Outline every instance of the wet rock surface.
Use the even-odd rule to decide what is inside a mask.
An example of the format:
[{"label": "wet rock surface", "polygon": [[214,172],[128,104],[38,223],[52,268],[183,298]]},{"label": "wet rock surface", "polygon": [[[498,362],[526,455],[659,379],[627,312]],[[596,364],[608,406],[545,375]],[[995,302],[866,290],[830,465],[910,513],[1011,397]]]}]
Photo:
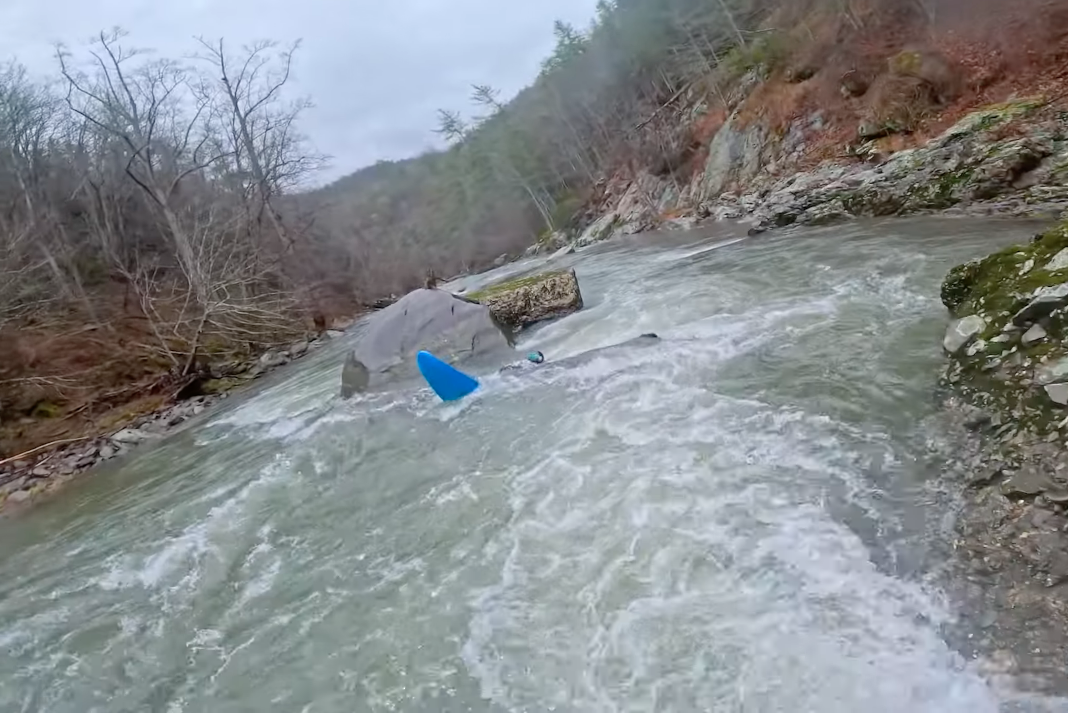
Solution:
[{"label": "wet rock surface", "polygon": [[[949,638],[966,656],[983,660],[992,673],[1016,676],[1022,687],[1062,695],[1068,692],[1068,682],[1063,675],[1064,657],[1068,649],[1068,464],[1062,459],[1067,435],[1052,439],[1014,427],[1006,429],[995,419],[968,433],[961,450],[946,468],[947,484],[965,491],[962,506],[957,519],[953,563],[945,581],[952,597],[963,607],[962,623],[950,627]],[[955,396],[947,400],[947,414],[962,427],[973,417],[973,408]]]},{"label": "wet rock surface", "polygon": [[[996,659],[1029,686],[1064,694],[1068,689],[1062,670],[1068,646],[1068,456],[1068,263],[1064,257],[1068,244],[1068,225],[1058,225],[1025,244],[1013,246],[950,270],[942,289],[943,300],[954,318],[947,335],[948,362],[942,378],[950,397],[949,413],[974,426],[966,446],[949,468],[950,477],[966,487],[965,504],[959,516],[956,550],[964,572],[957,592],[971,616],[990,624],[958,642],[964,650]],[[990,417],[977,421],[977,411]]]}]

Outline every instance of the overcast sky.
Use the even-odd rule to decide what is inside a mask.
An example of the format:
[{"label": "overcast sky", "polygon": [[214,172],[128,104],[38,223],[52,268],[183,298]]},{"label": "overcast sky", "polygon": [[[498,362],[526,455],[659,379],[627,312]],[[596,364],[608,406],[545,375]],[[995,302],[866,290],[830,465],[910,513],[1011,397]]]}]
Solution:
[{"label": "overcast sky", "polygon": [[193,51],[193,36],[224,37],[233,46],[264,38],[282,41],[304,40],[295,68],[296,90],[311,97],[317,106],[304,118],[303,127],[319,150],[333,157],[327,178],[337,178],[378,160],[409,157],[437,144],[435,115],[438,108],[465,109],[472,82],[492,84],[509,97],[534,78],[541,60],[552,50],[552,20],[560,18],[584,28],[594,13],[594,0],[0,0],[0,51],[17,58],[37,74],[53,69],[53,44],[59,40],[73,47],[104,29],[119,25],[130,32],[129,44],[177,57]]}]

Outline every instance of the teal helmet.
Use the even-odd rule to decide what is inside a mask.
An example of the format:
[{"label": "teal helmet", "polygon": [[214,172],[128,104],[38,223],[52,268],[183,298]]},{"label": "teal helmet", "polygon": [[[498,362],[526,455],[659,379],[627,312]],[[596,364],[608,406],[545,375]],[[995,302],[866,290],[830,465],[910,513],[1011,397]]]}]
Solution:
[{"label": "teal helmet", "polygon": [[540,364],[544,362],[545,358],[542,352],[538,351],[535,351],[527,354],[527,360],[535,364]]}]

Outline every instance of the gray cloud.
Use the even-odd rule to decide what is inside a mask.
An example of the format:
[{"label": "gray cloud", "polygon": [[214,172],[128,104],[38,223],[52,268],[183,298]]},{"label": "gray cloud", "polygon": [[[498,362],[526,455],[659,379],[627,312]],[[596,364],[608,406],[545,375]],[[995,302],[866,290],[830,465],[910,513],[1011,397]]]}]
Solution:
[{"label": "gray cloud", "polygon": [[184,0],[180,3],[149,0],[6,0],[0,8],[0,47],[39,74],[53,69],[53,43],[80,44],[101,30],[119,25],[131,32],[129,43],[175,57],[194,51],[193,36],[224,37],[234,46],[265,37],[285,42],[303,39],[296,67],[294,91],[312,98],[316,106],[307,115],[302,125],[318,149],[334,157],[327,178],[338,177],[377,160],[403,158],[438,145],[434,131],[437,108],[467,109],[471,83],[489,83],[509,97],[535,77],[539,63],[552,49],[551,21],[560,18],[584,27],[592,16],[596,0],[547,0],[507,3],[496,0],[395,0],[373,3],[368,0]]}]

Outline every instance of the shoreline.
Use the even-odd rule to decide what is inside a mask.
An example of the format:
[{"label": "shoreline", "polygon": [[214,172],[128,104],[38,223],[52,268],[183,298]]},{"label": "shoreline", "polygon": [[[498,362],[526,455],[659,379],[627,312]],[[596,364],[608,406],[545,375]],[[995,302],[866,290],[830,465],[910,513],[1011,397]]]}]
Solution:
[{"label": "shoreline", "polygon": [[43,498],[51,497],[73,480],[90,474],[97,466],[129,454],[140,446],[160,440],[194,425],[197,419],[234,394],[240,393],[265,376],[318,351],[330,341],[343,335],[347,328],[327,330],[317,337],[296,343],[285,349],[270,349],[250,362],[246,371],[239,376],[215,379],[225,387],[214,393],[196,395],[189,398],[174,400],[124,422],[118,428],[114,427],[92,435],[47,443],[22,453],[0,459],[0,518],[29,510]]}]

